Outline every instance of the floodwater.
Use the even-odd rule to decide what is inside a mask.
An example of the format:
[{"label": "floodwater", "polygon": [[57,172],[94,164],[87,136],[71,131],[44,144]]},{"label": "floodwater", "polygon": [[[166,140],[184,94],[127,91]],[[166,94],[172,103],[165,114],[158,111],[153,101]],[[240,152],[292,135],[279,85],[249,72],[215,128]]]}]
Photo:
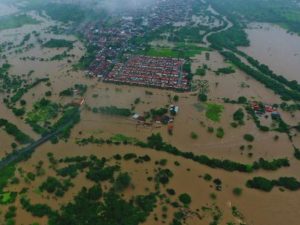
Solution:
[{"label": "floodwater", "polygon": [[[212,202],[219,206],[223,214],[221,224],[226,224],[230,221],[236,221],[237,218],[232,218],[230,206],[236,206],[242,213],[245,217],[245,224],[265,225],[269,224],[276,225],[281,225],[285,223],[291,225],[296,225],[299,213],[299,202],[300,192],[281,192],[275,189],[270,193],[266,193],[245,188],[243,184],[253,176],[251,175],[237,172],[233,173],[222,170],[214,169],[198,164],[190,160],[184,159],[161,152],[157,152],[149,149],[143,149],[132,146],[123,146],[91,145],[83,147],[76,146],[73,141],[66,143],[61,143],[55,146],[48,143],[41,147],[33,156],[29,161],[20,163],[20,167],[26,172],[35,171],[34,167],[40,160],[44,161],[44,168],[49,168],[49,165],[46,154],[53,151],[55,158],[61,159],[67,156],[88,155],[93,154],[99,157],[111,158],[114,154],[119,154],[123,155],[129,152],[133,152],[139,155],[143,155],[148,154],[152,160],[147,163],[137,164],[132,161],[121,162],[122,171],[128,171],[132,179],[134,189],[130,188],[125,191],[125,198],[129,197],[133,195],[144,194],[147,187],[151,193],[154,187],[152,183],[146,181],[147,176],[151,176],[156,168],[155,161],[162,159],[168,159],[167,167],[175,174],[174,175],[167,187],[175,189],[177,194],[185,193],[189,193],[192,198],[191,210],[195,210],[205,206],[211,206]],[[24,187],[30,188],[27,195],[30,198],[32,203],[45,203],[56,209],[68,202],[78,193],[82,186],[90,187],[93,184],[81,175],[71,181],[76,185],[68,190],[64,197],[57,199],[52,197],[47,194],[40,194],[36,191],[41,183],[48,176],[55,176],[55,172],[51,169],[47,169],[45,175],[30,183],[26,183],[20,176],[20,183],[16,185],[10,185],[7,189],[11,191],[19,191]],[[22,209],[18,200],[16,203],[18,210],[17,224],[23,223],[28,224],[33,221],[41,222],[39,224],[46,224],[46,218],[39,218],[33,217]],[[209,173],[214,178],[220,178],[223,184],[223,188],[221,192],[216,192],[210,182],[206,182],[201,178],[205,173]],[[187,224],[200,224],[206,225],[212,220],[211,216],[205,215],[200,211],[200,215],[204,216],[202,220],[192,217],[188,219]],[[154,215],[157,214],[159,218],[162,212],[160,205],[149,217],[149,219],[143,225],[160,224],[165,224],[161,221],[154,221]],[[244,190],[242,196],[236,198],[232,193],[232,189],[239,186]],[[167,221],[171,220],[174,212],[173,208],[169,207]],[[255,175],[262,176],[270,176],[270,172],[259,172]],[[212,201],[209,196],[212,193],[216,193],[217,199]],[[175,161],[179,162],[181,166],[174,166]],[[176,197],[170,197],[171,201],[176,201]],[[103,188],[107,184],[102,184]],[[283,174],[288,171],[282,171]]]},{"label": "floodwater", "polygon": [[[23,39],[26,34],[31,34],[30,40],[22,47],[15,47],[4,52],[8,61],[13,66],[8,73],[15,75],[20,75],[27,74],[31,71],[35,71],[27,80],[30,84],[37,78],[42,78],[49,77],[51,83],[51,87],[47,87],[44,83],[40,84],[26,93],[22,98],[27,101],[26,111],[29,112],[32,108],[33,104],[44,96],[45,92],[50,90],[54,95],[50,98],[54,101],[59,101],[58,93],[72,86],[76,83],[80,83],[80,79],[84,78],[83,73],[81,72],[71,71],[73,65],[68,60],[75,62],[84,54],[84,48],[82,43],[73,36],[69,35],[58,35],[46,32],[51,26],[55,25],[62,26],[60,24],[31,12],[30,15],[40,21],[40,24],[32,25],[25,25],[19,28],[0,31],[0,43],[13,42],[14,45],[18,45]],[[68,51],[68,55],[74,55],[74,57],[67,57],[60,61],[40,61],[39,58],[48,59],[56,55],[62,54],[67,49],[52,49],[42,48],[38,40],[39,38],[44,42],[52,38],[57,39],[62,39],[74,41],[74,48]],[[11,110],[2,105],[0,108],[0,117],[8,120],[12,123],[18,126],[20,130],[27,134],[34,139],[38,139],[38,135],[33,131],[29,125],[25,123],[24,118],[19,118],[14,115]],[[11,150],[10,146],[14,139],[1,130],[0,141],[0,157],[2,157]],[[40,34],[38,38],[31,33],[34,31]],[[0,93],[1,103],[6,94]],[[32,45],[32,48],[26,49],[27,45]],[[23,52],[19,53],[14,50],[22,50]],[[20,58],[27,57],[25,61]],[[32,60],[31,57],[36,57],[37,59]],[[88,79],[86,82],[90,82]]]},{"label": "floodwater", "polygon": [[248,29],[246,31],[249,37],[250,43],[251,41],[250,47],[245,48],[241,48],[241,50],[258,60],[262,63],[268,65],[272,70],[278,74],[281,74],[285,77],[290,80],[296,80],[300,83],[300,38],[297,34],[293,34],[289,33],[284,29],[276,25],[269,24],[265,23],[254,23],[249,25]]}]

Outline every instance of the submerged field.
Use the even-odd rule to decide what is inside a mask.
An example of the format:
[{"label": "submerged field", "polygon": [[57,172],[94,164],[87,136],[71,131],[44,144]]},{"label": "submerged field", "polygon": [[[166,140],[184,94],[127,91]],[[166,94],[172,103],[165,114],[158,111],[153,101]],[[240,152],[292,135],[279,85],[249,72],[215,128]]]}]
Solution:
[{"label": "submerged field", "polygon": [[[235,225],[239,224],[266,225],[298,224],[300,188],[299,162],[296,149],[300,148],[300,139],[297,127],[300,116],[299,110],[289,110],[282,105],[283,100],[272,91],[224,59],[220,53],[205,46],[185,43],[155,40],[144,55],[191,58],[191,73],[196,74],[193,78],[191,91],[182,93],[166,90],[104,83],[95,78],[88,77],[84,71],[75,71],[72,66],[85,54],[84,44],[73,35],[58,34],[53,26],[63,29],[65,25],[33,12],[32,17],[41,22],[0,32],[0,39],[2,48],[0,65],[1,69],[1,101],[5,103],[0,109],[0,158],[25,146],[11,130],[13,126],[5,122],[15,125],[20,133],[28,135],[30,142],[44,136],[62,123],[76,107],[80,115],[71,126],[65,126],[62,133],[36,149],[30,158],[6,168],[0,179],[0,224],[44,225],[49,224],[82,224],[86,222],[104,224],[159,224],[214,224]],[[253,101],[268,106],[277,106],[282,120],[272,119],[271,111],[255,114],[251,109]],[[174,119],[172,133],[161,118],[166,115]],[[179,111],[175,115],[170,112],[170,105],[179,106]],[[134,114],[142,115],[146,123],[133,119]],[[256,184],[250,183],[258,177],[266,178]]]}]

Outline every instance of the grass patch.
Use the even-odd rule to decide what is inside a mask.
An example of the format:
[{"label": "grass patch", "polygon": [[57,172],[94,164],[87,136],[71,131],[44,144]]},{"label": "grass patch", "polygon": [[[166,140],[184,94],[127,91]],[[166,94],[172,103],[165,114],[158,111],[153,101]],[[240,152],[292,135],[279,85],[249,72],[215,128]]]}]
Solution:
[{"label": "grass patch", "polygon": [[138,142],[138,140],[137,139],[132,137],[128,137],[122,134],[117,134],[113,136],[109,139],[114,143],[127,143],[134,144]]},{"label": "grass patch", "polygon": [[206,106],[207,106],[206,111],[206,117],[211,120],[215,122],[219,122],[221,117],[221,115],[224,109],[225,108],[221,105],[216,104],[212,103],[207,103]]},{"label": "grass patch", "polygon": [[73,48],[73,41],[66,40],[62,39],[51,39],[42,45],[44,46],[42,47],[51,48],[69,48],[69,49]]},{"label": "grass patch", "polygon": [[0,195],[0,204],[4,205],[7,204],[14,202],[16,198],[17,194],[16,192],[5,192],[1,194]]},{"label": "grass patch", "polygon": [[141,54],[149,56],[158,57],[165,57],[180,58],[184,58],[193,57],[196,55],[200,54],[204,51],[208,51],[209,49],[201,47],[198,46],[193,44],[177,43],[175,47],[174,48],[166,47],[152,47],[149,49],[143,52],[141,52]]},{"label": "grass patch", "polygon": [[0,30],[10,29],[19,28],[25,25],[35,24],[39,24],[41,22],[27,15],[23,14],[24,15],[15,15],[4,17],[1,19],[0,20]]},{"label": "grass patch", "polygon": [[56,117],[58,115],[59,105],[48,100],[44,99],[43,99],[40,101],[35,103],[34,105],[34,109],[30,112],[27,115],[27,120],[31,122],[35,122],[37,123],[41,122],[45,122]]},{"label": "grass patch", "polygon": [[49,100],[43,98],[39,101],[35,103],[32,111],[27,113],[26,123],[27,123],[32,127],[35,132],[39,134],[43,134],[47,132],[48,130],[47,126],[48,127],[51,125],[50,120],[55,119],[58,115],[60,107],[58,104],[54,103]]},{"label": "grass patch", "polygon": [[148,56],[159,57],[170,57],[174,58],[179,57],[179,53],[178,52],[173,50],[173,49],[167,47],[163,47],[157,48],[158,47],[154,48],[151,48],[147,51],[143,53]]},{"label": "grass patch", "polygon": [[3,169],[0,172],[1,172],[0,181],[0,193],[3,193],[3,188],[6,187],[7,184],[9,179],[13,177],[15,173],[16,168],[15,165],[11,165],[7,166]]}]

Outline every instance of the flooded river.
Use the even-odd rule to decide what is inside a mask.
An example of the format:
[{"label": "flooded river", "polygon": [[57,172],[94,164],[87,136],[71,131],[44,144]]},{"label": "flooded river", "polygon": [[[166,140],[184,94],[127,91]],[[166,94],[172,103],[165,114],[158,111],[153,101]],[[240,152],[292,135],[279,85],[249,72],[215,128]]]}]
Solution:
[{"label": "flooded river", "polygon": [[300,37],[295,34],[290,34],[284,29],[276,25],[256,23],[252,23],[246,31],[249,37],[251,43],[251,47],[245,48],[240,48],[245,52],[258,60],[262,63],[267,64],[272,70],[278,74],[281,74],[285,77],[290,80],[296,80],[300,83],[300,63]]}]

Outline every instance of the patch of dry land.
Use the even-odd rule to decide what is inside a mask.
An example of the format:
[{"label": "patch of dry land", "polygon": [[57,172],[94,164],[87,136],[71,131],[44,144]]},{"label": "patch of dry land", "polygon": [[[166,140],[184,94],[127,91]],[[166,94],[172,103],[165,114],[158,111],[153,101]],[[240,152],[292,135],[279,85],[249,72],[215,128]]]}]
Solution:
[{"label": "patch of dry land", "polygon": [[[300,147],[299,133],[295,128],[300,118],[299,110],[288,111],[278,106],[283,102],[280,98],[261,84],[227,62],[215,51],[206,51],[192,58],[192,73],[198,74],[201,68],[206,74],[194,75],[191,92],[179,93],[167,90],[104,83],[94,78],[86,78],[84,71],[73,71],[72,66],[85,53],[84,45],[73,35],[54,34],[50,27],[63,25],[41,16],[31,13],[41,23],[33,25],[26,25],[20,28],[0,31],[0,38],[2,49],[0,61],[1,69],[1,86],[0,129],[0,155],[3,159],[8,154],[29,144],[55,128],[69,111],[79,108],[80,117],[70,129],[65,129],[63,134],[36,148],[35,152],[27,159],[11,166],[4,171],[0,179],[0,224],[41,225],[93,224],[133,224],[151,225],[156,224],[188,225],[203,224],[299,225],[300,205],[300,162],[295,158]],[[72,47],[45,47],[50,40],[68,40]],[[281,119],[272,118],[271,112],[264,112],[266,106],[273,106],[273,110],[280,114]],[[169,111],[171,105],[178,106],[179,110],[176,114]],[[277,181],[285,177],[294,177],[293,181]],[[224,68],[234,69],[232,73],[221,73]],[[254,103],[259,105],[261,112],[253,111]],[[253,182],[255,177],[262,177],[268,180]],[[19,129],[9,132],[13,124]],[[40,78],[45,79],[32,86]],[[208,97],[205,102],[201,95]],[[134,113],[140,116],[133,118]]]}]

